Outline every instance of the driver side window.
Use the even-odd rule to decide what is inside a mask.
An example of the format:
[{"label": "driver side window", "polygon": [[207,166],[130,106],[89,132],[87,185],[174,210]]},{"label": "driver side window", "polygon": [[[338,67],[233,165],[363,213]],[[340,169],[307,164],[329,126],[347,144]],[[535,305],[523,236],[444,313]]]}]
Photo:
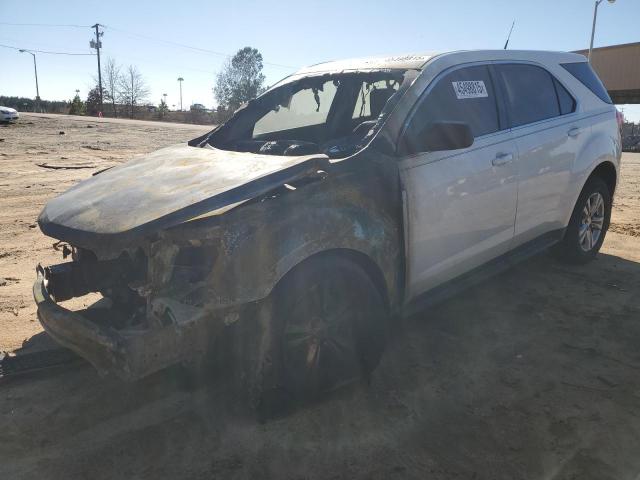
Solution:
[{"label": "driver side window", "polygon": [[404,141],[406,145],[415,140],[415,135],[420,135],[426,125],[436,122],[463,122],[468,124],[475,138],[495,132],[500,130],[497,103],[492,81],[487,66],[474,66],[458,69],[440,78],[431,90],[421,100],[404,134]]}]

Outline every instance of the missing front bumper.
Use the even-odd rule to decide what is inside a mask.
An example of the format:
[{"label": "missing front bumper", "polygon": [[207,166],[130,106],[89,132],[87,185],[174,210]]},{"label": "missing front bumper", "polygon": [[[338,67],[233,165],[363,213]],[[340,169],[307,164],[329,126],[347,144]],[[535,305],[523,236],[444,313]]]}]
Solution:
[{"label": "missing front bumper", "polygon": [[[182,305],[169,299],[158,299],[153,306],[154,310],[171,320],[168,324],[145,328],[125,330],[119,330],[90,319],[92,313],[91,309],[75,312],[58,305],[51,297],[47,289],[43,270],[40,266],[33,291],[39,321],[47,333],[59,344],[70,349],[90,362],[102,375],[112,373],[125,380],[135,380],[172,365],[192,358],[203,353],[211,338],[213,326],[224,324],[221,322],[203,321],[211,317],[203,309]],[[116,316],[116,312],[102,311],[108,315]]]}]

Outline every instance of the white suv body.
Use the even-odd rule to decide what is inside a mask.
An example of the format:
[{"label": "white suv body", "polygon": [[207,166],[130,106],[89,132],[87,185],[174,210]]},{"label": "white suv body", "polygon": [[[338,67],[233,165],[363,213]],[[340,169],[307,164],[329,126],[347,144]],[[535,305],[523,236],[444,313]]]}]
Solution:
[{"label": "white suv body", "polygon": [[[584,56],[567,53],[499,50],[489,51],[458,52],[440,55],[428,62],[412,88],[414,95],[407,95],[402,101],[420,106],[420,96],[427,106],[431,92],[449,88],[456,79],[485,81],[488,94],[482,100],[497,110],[498,123],[475,137],[472,145],[466,149],[420,153],[404,156],[400,161],[406,213],[407,299],[412,298],[510,251],[534,241],[549,245],[561,238],[587,179],[598,166],[607,162],[615,168],[615,185],[619,169],[621,146],[615,107],[601,99],[561,65],[586,62]],[[545,111],[542,102],[556,98],[557,83],[571,96],[575,104],[564,112]],[[524,74],[524,85],[515,85],[512,92],[506,91],[504,75]],[[518,114],[513,107],[535,105],[534,111]],[[473,97],[457,99],[461,103],[474,101]],[[410,117],[397,123],[405,129]],[[537,76],[526,86],[526,75]],[[469,112],[482,120],[475,107]],[[525,118],[527,113],[532,115],[531,121]]]},{"label": "white suv body", "polygon": [[[392,313],[404,314],[525,257],[555,244],[564,259],[583,263],[595,257],[607,231],[620,162],[621,144],[615,107],[583,56],[565,53],[498,50],[457,52],[332,62],[307,67],[280,82],[236,112],[226,123],[187,144],[171,146],[93,176],[49,202],[37,220],[43,233],[68,244],[63,252],[74,261],[40,268],[34,290],[40,321],[53,338],[88,359],[101,371],[111,371],[132,380],[226,344],[236,354],[234,363],[256,402],[314,394],[371,372],[380,359]],[[57,302],[98,291],[111,300],[111,308],[68,311]],[[215,340],[226,331],[232,336],[228,343]]]}]

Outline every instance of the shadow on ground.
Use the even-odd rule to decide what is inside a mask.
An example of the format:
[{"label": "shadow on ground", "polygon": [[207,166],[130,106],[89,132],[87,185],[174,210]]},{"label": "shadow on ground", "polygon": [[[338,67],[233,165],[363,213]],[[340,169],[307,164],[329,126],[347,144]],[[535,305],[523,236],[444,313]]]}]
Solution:
[{"label": "shadow on ground", "polygon": [[259,424],[233,407],[233,401],[220,385],[189,392],[176,387],[176,379],[165,373],[130,386],[111,379],[101,379],[88,367],[49,377],[17,381],[0,387],[0,469],[6,478],[318,478],[514,479],[549,478],[611,479],[636,478],[640,468],[640,354],[637,347],[640,341],[640,264],[602,253],[593,264],[578,267],[559,265],[544,254],[403,322],[369,385],[359,385],[275,421]]}]

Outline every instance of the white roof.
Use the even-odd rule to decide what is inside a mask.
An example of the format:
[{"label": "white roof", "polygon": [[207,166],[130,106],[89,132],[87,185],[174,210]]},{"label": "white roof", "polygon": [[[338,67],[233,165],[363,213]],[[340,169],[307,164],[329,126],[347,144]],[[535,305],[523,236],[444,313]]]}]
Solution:
[{"label": "white roof", "polygon": [[311,74],[325,72],[360,71],[364,70],[409,69],[420,69],[436,53],[428,53],[426,54],[410,54],[381,57],[376,57],[349,59],[325,62],[305,67],[296,72],[295,75],[302,74]]},{"label": "white roof", "polygon": [[349,59],[325,62],[305,67],[292,74],[296,76],[328,72],[335,73],[346,71],[356,71],[398,69],[422,69],[429,60],[436,56],[443,56],[460,57],[465,61],[510,60],[527,60],[545,62],[577,62],[585,60],[584,56],[573,53],[545,51],[521,50],[474,50],[472,51],[456,51],[444,53],[430,53],[408,54],[391,56]]}]

